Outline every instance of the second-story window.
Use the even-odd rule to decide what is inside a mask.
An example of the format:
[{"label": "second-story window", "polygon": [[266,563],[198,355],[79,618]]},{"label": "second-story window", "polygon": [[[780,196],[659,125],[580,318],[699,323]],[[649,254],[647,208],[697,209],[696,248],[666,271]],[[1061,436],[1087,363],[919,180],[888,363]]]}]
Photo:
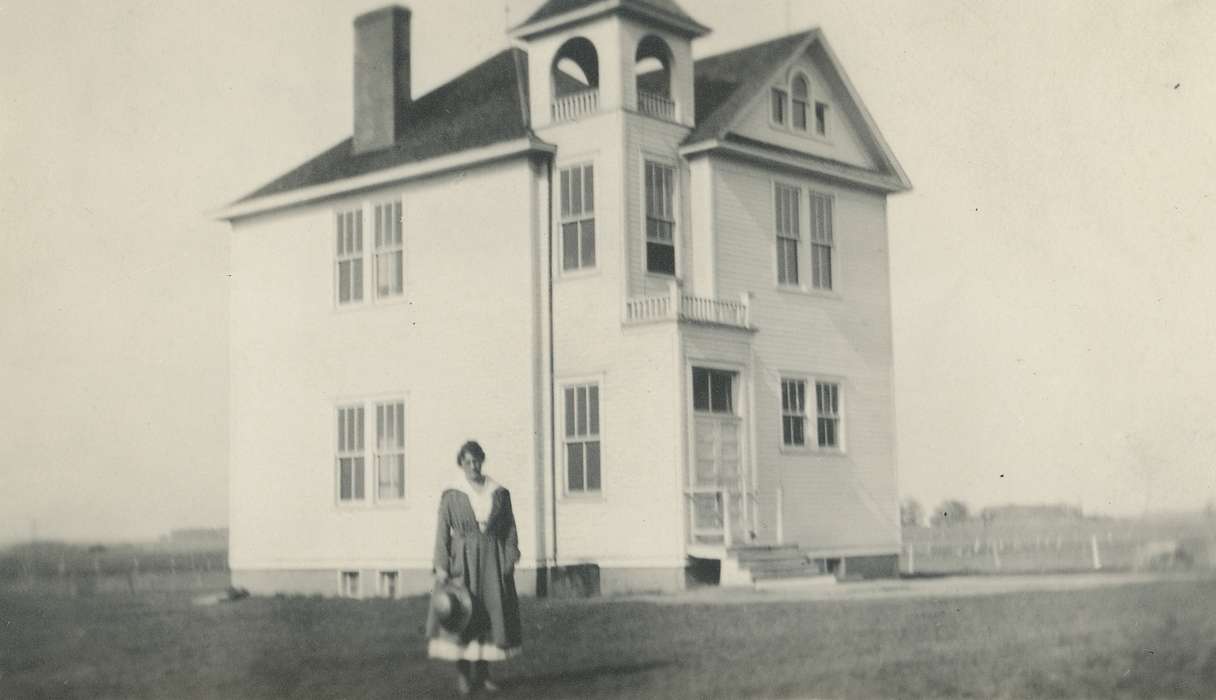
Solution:
[{"label": "second-story window", "polygon": [[778,284],[796,287],[799,283],[798,258],[798,250],[800,234],[800,188],[777,184],[775,188],[776,196],[775,207]]},{"label": "second-story window", "polygon": [[376,298],[399,296],[403,293],[403,255],[402,232],[402,210],[400,201],[380,203],[374,207],[375,239],[373,275]]},{"label": "second-story window", "polygon": [[359,208],[336,213],[336,269],[337,303],[343,305],[361,302],[363,298],[363,263],[362,212]]},{"label": "second-story window", "polygon": [[671,275],[675,275],[674,213],[673,198],[674,171],[672,167],[647,160],[645,167],[646,219],[646,268],[648,272]]},{"label": "second-story window", "polygon": [[815,289],[829,290],[833,289],[833,251],[834,245],[833,222],[833,201],[831,196],[813,192],[810,194],[812,283]]},{"label": "second-story window", "polygon": [[595,266],[594,174],[592,164],[563,168],[560,173],[562,245],[562,270],[567,271],[590,268]]}]

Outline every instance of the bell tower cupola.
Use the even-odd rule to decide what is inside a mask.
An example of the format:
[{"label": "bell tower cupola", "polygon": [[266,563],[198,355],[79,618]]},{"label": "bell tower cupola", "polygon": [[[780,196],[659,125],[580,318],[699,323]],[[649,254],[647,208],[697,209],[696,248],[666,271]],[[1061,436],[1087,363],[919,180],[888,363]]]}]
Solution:
[{"label": "bell tower cupola", "polygon": [[687,14],[673,0],[548,0],[522,24],[511,31],[512,37],[525,43],[529,56],[529,96],[533,127],[538,129],[578,120],[608,111],[625,110],[690,127],[694,126],[694,95],[691,41],[710,31]]}]

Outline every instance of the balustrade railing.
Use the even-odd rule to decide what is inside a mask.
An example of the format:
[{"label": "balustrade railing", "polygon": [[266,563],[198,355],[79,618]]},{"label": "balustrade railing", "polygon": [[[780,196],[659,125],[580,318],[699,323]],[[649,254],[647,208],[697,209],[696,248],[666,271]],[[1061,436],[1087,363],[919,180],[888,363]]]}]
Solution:
[{"label": "balustrade railing", "polygon": [[745,328],[750,328],[749,309],[749,298],[747,294],[742,294],[739,302],[707,298],[683,293],[678,284],[672,281],[667,294],[628,298],[625,303],[624,321],[630,323],[663,320],[679,320]]},{"label": "balustrade railing", "polygon": [[667,97],[660,94],[642,90],[637,92],[638,108],[641,113],[647,114],[668,120],[674,120],[675,114],[675,103]]},{"label": "balustrade railing", "polygon": [[598,111],[598,89],[592,89],[556,98],[552,105],[552,117],[554,122],[571,121],[585,115]]}]

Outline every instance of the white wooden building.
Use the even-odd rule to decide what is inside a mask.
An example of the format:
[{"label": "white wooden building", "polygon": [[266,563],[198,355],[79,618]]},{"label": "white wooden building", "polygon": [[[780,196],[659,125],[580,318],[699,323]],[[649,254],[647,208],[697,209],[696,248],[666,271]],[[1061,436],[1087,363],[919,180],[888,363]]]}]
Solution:
[{"label": "white wooden building", "polygon": [[455,452],[464,439],[477,438],[489,453],[485,471],[512,490],[524,558],[517,573],[520,591],[543,590],[571,570],[590,576],[600,591],[679,589],[690,561],[721,560],[723,577],[743,573],[756,545],[781,545],[839,573],[894,574],[900,547],[892,387],[892,353],[886,198],[911,186],[821,32],[815,29],[694,62],[691,42],[709,31],[669,0],[550,0],[511,34],[515,45],[423,96],[409,91],[410,12],[396,6],[356,18],[354,134],[223,211],[231,226],[231,565],[234,583],[256,592],[287,591],[364,596],[413,593],[428,588],[438,494],[456,477]]}]

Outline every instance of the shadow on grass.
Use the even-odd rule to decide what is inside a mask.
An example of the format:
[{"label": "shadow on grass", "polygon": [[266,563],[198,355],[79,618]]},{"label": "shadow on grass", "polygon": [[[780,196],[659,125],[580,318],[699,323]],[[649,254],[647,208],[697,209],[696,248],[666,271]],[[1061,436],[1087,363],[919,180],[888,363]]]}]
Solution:
[{"label": "shadow on grass", "polygon": [[524,675],[511,677],[508,681],[512,688],[520,688],[535,689],[570,684],[581,684],[608,677],[617,677],[638,674],[673,666],[674,661],[651,661],[641,663],[597,666],[581,669],[535,675]]}]

